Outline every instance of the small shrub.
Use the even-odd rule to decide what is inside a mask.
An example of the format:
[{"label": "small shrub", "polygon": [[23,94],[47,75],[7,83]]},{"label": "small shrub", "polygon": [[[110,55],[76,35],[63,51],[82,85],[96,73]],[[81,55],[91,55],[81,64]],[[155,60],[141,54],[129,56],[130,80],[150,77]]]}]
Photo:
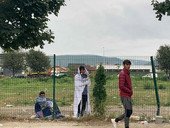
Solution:
[{"label": "small shrub", "polygon": [[166,81],[167,81],[167,76],[160,76],[162,77],[158,77],[157,80]]},{"label": "small shrub", "polygon": [[110,122],[110,119],[116,118],[118,116],[114,113],[110,113],[108,118]]},{"label": "small shrub", "polygon": [[163,105],[165,106],[170,106],[170,102],[169,102],[165,104]]},{"label": "small shrub", "polygon": [[56,79],[57,83],[62,83],[60,84],[65,83],[71,83],[72,81],[73,80],[69,77],[64,77]]},{"label": "small shrub", "polygon": [[26,100],[22,102],[24,103],[22,104],[27,105],[31,105],[35,102],[27,101]]},{"label": "small shrub", "polygon": [[106,75],[106,80],[112,80],[113,78],[113,76],[109,76],[111,75],[107,76]]},{"label": "small shrub", "polygon": [[94,104],[94,111],[95,115],[97,115],[99,117],[103,117],[101,116],[105,115],[106,101],[107,93],[106,95],[106,90],[104,85],[106,85],[106,76],[104,72],[104,68],[101,64],[97,70],[95,78],[95,84],[93,90],[93,95],[94,99],[93,104],[94,102],[93,106]]},{"label": "small shrub", "polygon": [[158,88],[161,89],[166,89],[166,87],[162,85],[159,85]]},{"label": "small shrub", "polygon": [[137,81],[143,80],[142,79],[142,77],[140,76],[131,76],[132,78],[133,79]]},{"label": "small shrub", "polygon": [[145,83],[144,85],[144,89],[148,90],[149,89],[154,89],[154,87],[148,83]]},{"label": "small shrub", "polygon": [[146,120],[147,118],[146,114],[143,113],[140,117],[139,120],[142,121]]},{"label": "small shrub", "polygon": [[28,79],[27,83],[31,83],[30,79],[29,81]]},{"label": "small shrub", "polygon": [[48,82],[49,78],[47,77],[39,77],[38,80],[42,82]]}]

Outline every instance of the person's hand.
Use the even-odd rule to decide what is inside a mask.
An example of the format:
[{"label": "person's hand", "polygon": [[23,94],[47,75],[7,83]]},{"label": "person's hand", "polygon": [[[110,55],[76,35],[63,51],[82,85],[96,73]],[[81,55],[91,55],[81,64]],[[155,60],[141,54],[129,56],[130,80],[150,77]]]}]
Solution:
[{"label": "person's hand", "polygon": [[87,74],[87,77],[90,77],[90,74]]}]

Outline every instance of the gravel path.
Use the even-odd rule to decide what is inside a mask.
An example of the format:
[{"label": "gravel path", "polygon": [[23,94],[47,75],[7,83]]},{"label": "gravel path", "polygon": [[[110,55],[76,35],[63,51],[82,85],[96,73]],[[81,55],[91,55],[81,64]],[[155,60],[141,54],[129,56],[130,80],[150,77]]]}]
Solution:
[{"label": "gravel path", "polygon": [[[87,123],[70,122],[62,121],[31,121],[20,121],[22,122],[16,121],[7,121],[3,120],[5,121],[0,121],[0,125],[1,124],[4,126],[0,126],[0,128],[2,127],[3,128],[113,128],[112,124],[108,122],[103,123],[103,124],[99,122]],[[131,123],[130,126],[130,128],[170,128],[170,123],[157,124],[153,123],[145,124],[145,125],[137,123]],[[124,128],[124,126],[123,122],[120,122],[118,128]]]}]

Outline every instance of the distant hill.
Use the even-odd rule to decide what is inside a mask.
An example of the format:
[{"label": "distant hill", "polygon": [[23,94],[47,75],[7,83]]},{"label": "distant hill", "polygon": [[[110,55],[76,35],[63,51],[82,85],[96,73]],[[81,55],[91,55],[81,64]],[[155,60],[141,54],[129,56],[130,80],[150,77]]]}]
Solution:
[{"label": "distant hill", "polygon": [[[124,59],[121,59],[121,56],[120,58],[116,57],[109,57],[94,55],[59,55],[57,56],[56,57],[56,65],[58,65],[66,67],[69,65],[67,64],[83,64],[88,65],[95,66],[100,63],[116,64],[117,64],[121,65]],[[145,65],[149,64],[149,61],[141,60],[135,60],[131,59],[132,64],[137,65]],[[49,57],[51,61],[51,65],[53,66],[53,56],[49,56]]]}]

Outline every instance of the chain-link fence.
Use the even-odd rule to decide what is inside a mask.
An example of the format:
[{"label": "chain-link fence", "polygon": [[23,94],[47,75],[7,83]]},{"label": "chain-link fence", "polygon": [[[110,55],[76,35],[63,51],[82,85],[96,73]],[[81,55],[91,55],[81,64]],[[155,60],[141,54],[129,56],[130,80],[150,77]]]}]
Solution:
[{"label": "chain-link fence", "polygon": [[[55,100],[59,107],[62,113],[72,116],[73,114],[74,90],[74,77],[77,72],[78,67],[81,65],[85,66],[90,73],[91,84],[90,95],[91,106],[93,106],[93,98],[92,91],[95,83],[94,79],[97,67],[101,64],[104,66],[107,81],[105,86],[107,94],[107,115],[117,115],[123,111],[122,105],[120,101],[118,81],[119,72],[121,71],[123,67],[122,63],[124,59],[128,59],[132,61],[131,70],[131,77],[133,89],[133,114],[142,117],[155,117],[157,110],[157,104],[156,100],[154,84],[153,79],[152,68],[151,64],[150,57],[115,57],[93,56],[87,55],[79,56],[81,55],[73,56],[56,56],[55,77]],[[50,55],[51,66],[50,70],[51,74],[46,75],[35,77],[26,77],[18,78],[16,77],[12,78],[7,76],[4,78],[0,78],[0,115],[7,117],[17,117],[28,118],[35,114],[34,111],[34,107],[35,101],[38,96],[40,91],[45,91],[47,98],[53,98],[53,76],[52,78],[53,71],[54,57]],[[160,114],[166,117],[170,116],[170,89],[169,82],[164,72],[160,71],[156,68],[157,86],[158,84],[160,103],[161,107]]]}]

